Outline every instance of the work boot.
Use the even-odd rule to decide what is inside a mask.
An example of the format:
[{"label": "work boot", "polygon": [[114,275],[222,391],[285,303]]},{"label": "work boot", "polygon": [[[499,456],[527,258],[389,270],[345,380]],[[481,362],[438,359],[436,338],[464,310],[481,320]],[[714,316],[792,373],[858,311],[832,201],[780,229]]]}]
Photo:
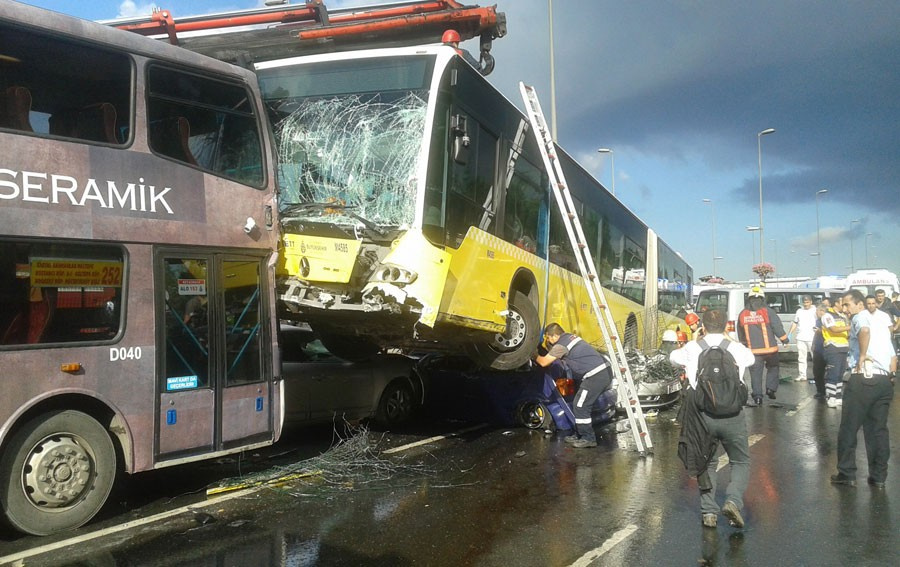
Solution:
[{"label": "work boot", "polygon": [[767,397],[770,399],[776,399],[776,394],[775,390],[769,389],[767,389],[766,392]]},{"label": "work boot", "polygon": [[856,480],[853,478],[847,476],[842,473],[834,474],[830,478],[831,483],[837,485],[843,485],[852,487],[856,486]]},{"label": "work boot", "polygon": [[755,396],[754,399],[754,407],[761,407],[763,404],[763,400],[762,396]]},{"label": "work boot", "polygon": [[709,528],[717,528],[717,515],[713,513],[703,513],[702,516],[702,526]]},{"label": "work boot", "polygon": [[573,448],[592,448],[598,446],[596,440],[591,440],[584,438],[580,438],[571,443]]},{"label": "work boot", "polygon": [[732,500],[727,500],[722,509],[722,513],[728,518],[731,525],[738,528],[744,528],[744,521],[740,512],[736,504]]},{"label": "work boot", "polygon": [[573,435],[569,435],[564,438],[564,442],[568,444],[572,444],[576,442],[576,441],[580,439],[580,436],[576,434],[571,434]]}]

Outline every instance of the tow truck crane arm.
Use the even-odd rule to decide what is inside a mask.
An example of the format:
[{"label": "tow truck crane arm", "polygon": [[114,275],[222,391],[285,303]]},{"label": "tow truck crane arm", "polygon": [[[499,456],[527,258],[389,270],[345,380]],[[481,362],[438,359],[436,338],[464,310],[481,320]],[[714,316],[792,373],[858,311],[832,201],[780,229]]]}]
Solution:
[{"label": "tow truck crane arm", "polygon": [[187,17],[175,19],[169,10],[157,9],[149,17],[108,21],[103,23],[143,35],[166,37],[170,43],[223,60],[245,65],[251,62],[308,54],[366,48],[405,46],[439,41],[444,31],[451,29],[458,33],[461,41],[480,36],[480,70],[487,75],[493,68],[493,59],[490,54],[492,40],[504,36],[506,32],[505,14],[496,12],[496,6],[484,7],[462,5],[454,0],[437,0],[410,2],[399,2],[378,6],[329,11],[322,0],[308,0],[302,4]]}]

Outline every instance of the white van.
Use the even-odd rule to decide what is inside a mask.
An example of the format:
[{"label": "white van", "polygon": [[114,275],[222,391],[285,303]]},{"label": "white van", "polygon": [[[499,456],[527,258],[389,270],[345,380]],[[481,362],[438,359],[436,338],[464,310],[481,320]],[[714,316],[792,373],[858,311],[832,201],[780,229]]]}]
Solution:
[{"label": "white van", "polygon": [[[695,310],[700,315],[707,310],[716,309],[724,310],[727,315],[727,331],[732,338],[737,340],[736,323],[739,314],[745,308],[751,287],[737,287],[733,288],[723,287],[714,289],[708,289],[700,292]],[[812,299],[814,304],[826,297],[831,297],[833,293],[838,294],[832,290],[793,288],[777,288],[767,287],[763,290],[768,305],[778,314],[784,326],[785,332],[789,331],[797,310],[802,306],[802,296],[809,295]],[[779,353],[797,353],[796,342],[792,342],[787,345],[779,345]]]}]

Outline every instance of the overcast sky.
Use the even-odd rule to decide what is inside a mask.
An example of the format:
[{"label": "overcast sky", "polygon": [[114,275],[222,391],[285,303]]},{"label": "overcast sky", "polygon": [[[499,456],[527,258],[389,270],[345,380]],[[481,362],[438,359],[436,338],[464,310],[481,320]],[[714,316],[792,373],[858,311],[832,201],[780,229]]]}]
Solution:
[{"label": "overcast sky", "polygon": [[[712,209],[715,213],[719,273],[730,279],[747,279],[754,259],[758,261],[758,234],[745,229],[759,224],[758,132],[773,127],[777,132],[761,137],[765,260],[776,263],[780,275],[816,275],[816,194],[820,189],[819,224],[823,275],[849,272],[852,240],[854,268],[884,267],[900,273],[900,2],[867,0],[848,2],[766,0],[747,1],[555,0],[553,4],[558,141],[606,186],[611,187],[611,156],[595,151],[601,147],[614,149],[616,195],[691,263],[697,276],[712,272]],[[492,0],[507,17],[509,34],[493,44],[497,66],[489,80],[521,108],[518,81],[535,86],[550,120],[549,0]],[[33,4],[92,20],[149,12],[149,3],[114,0],[28,0]],[[258,0],[161,0],[161,5],[177,16],[255,7]],[[376,4],[382,2],[324,0],[328,8]]]}]

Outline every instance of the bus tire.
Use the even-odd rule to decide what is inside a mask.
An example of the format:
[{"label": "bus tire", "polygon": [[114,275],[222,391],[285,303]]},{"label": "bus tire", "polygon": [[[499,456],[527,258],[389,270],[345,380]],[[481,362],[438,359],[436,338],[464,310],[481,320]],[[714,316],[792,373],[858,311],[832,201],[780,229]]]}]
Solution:
[{"label": "bus tire", "polygon": [[507,330],[503,333],[496,334],[490,343],[473,343],[469,349],[470,355],[477,363],[495,370],[510,370],[518,368],[527,363],[536,351],[541,333],[540,324],[537,309],[530,299],[525,294],[514,290],[509,303],[509,313],[507,317]]},{"label": "bus tire", "polygon": [[78,527],[89,521],[103,506],[114,483],[117,467],[115,450],[111,437],[101,424],[87,414],[72,410],[61,410],[40,415],[25,423],[11,438],[0,457],[0,488],[5,522],[12,528],[25,533],[42,536]]}]

